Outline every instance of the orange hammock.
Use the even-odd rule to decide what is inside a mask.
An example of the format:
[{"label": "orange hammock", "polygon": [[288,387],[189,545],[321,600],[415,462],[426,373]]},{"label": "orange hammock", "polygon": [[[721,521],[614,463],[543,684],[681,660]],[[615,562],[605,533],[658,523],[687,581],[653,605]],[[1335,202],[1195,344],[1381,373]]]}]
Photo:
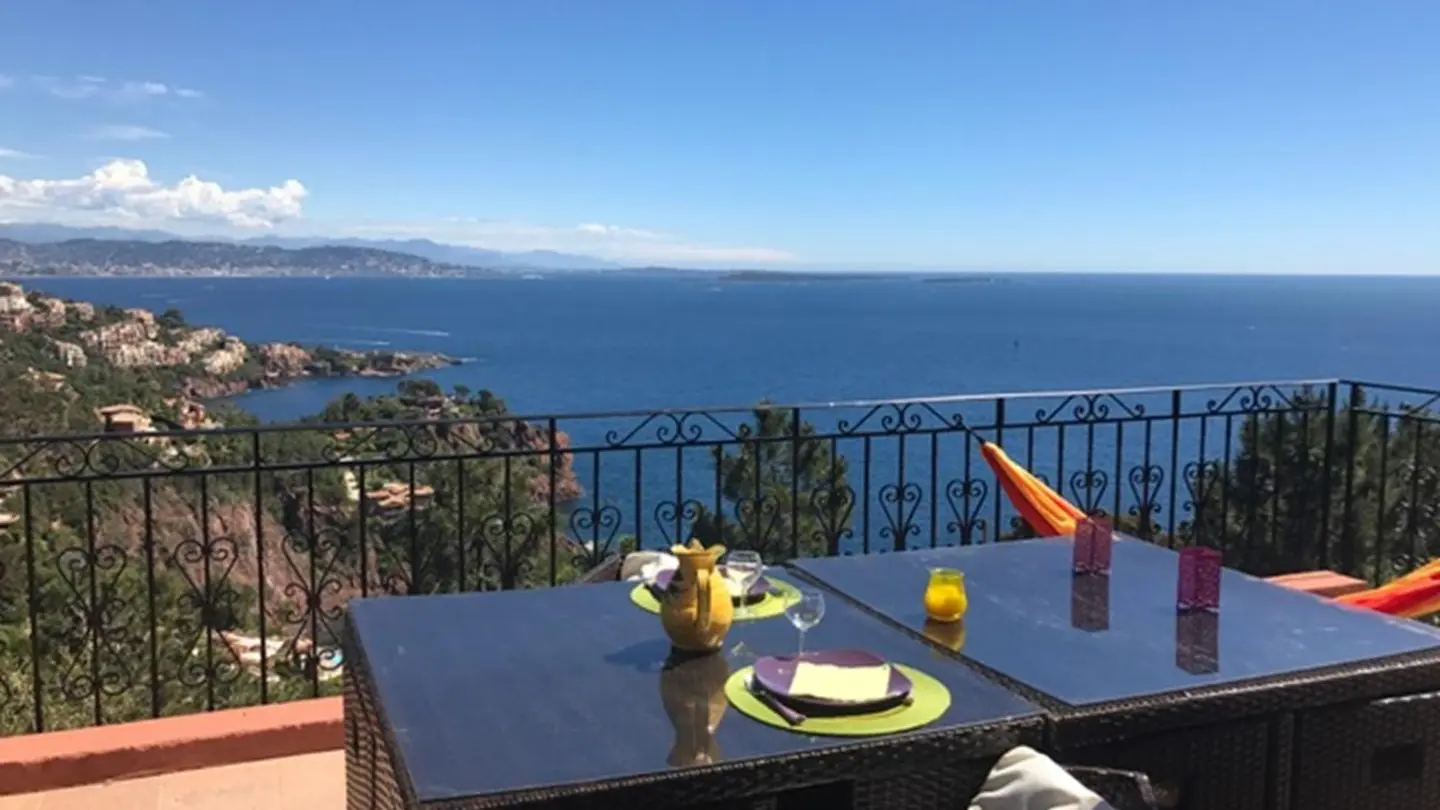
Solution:
[{"label": "orange hammock", "polygon": [[1415,618],[1440,613],[1440,560],[1435,560],[1404,576],[1376,588],[1337,597],[1335,601],[1400,617]]},{"label": "orange hammock", "polygon": [[985,460],[994,472],[1000,485],[1021,516],[1038,535],[1048,537],[1074,534],[1077,520],[1086,517],[1084,513],[1022,467],[1010,459],[1000,447],[990,442],[982,442],[981,451]]},{"label": "orange hammock", "polygon": [[[1085,517],[1084,513],[1007,456],[999,446],[987,441],[981,441],[981,452],[1011,503],[1030,527],[1041,537],[1073,535],[1078,520]],[[1336,602],[1401,617],[1413,618],[1440,613],[1440,560],[1436,560],[1405,576],[1377,588],[1338,597]]]}]

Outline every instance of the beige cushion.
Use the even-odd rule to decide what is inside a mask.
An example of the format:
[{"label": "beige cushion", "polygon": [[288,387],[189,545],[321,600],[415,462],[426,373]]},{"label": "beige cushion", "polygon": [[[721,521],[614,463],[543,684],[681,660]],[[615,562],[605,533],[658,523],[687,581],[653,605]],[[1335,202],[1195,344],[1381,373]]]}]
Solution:
[{"label": "beige cushion", "polygon": [[1110,810],[1111,806],[1069,774],[1060,766],[1048,757],[1023,745],[1008,752],[994,766],[980,792],[971,802],[969,810]]}]

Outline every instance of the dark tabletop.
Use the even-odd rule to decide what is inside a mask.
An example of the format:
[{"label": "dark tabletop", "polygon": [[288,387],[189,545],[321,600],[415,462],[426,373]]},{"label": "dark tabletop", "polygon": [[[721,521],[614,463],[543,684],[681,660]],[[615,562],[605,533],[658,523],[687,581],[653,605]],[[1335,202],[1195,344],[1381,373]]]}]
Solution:
[{"label": "dark tabletop", "polygon": [[[753,662],[755,654],[789,654],[796,649],[797,633],[784,617],[735,624],[721,654],[666,668],[669,646],[657,616],[640,610],[629,599],[630,582],[499,593],[353,600],[349,605],[352,627],[374,682],[376,694],[421,802],[652,774],[695,764],[701,751],[719,761],[772,756],[843,744],[846,740],[810,737],[761,725],[728,706],[720,692],[729,673]],[[832,596],[822,623],[807,634],[806,648],[862,648],[934,675],[952,691],[952,706],[929,730],[1000,722],[1040,714],[1034,706],[900,631]],[[704,733],[704,714],[712,704],[725,712],[712,739]]]},{"label": "dark tabletop", "polygon": [[1258,679],[1440,647],[1440,631],[1420,623],[1345,607],[1227,569],[1223,573],[1219,614],[1176,615],[1177,553],[1134,538],[1115,542],[1110,577],[1075,577],[1072,572],[1072,543],[1066,537],[965,547],[799,561],[796,567],[886,617],[920,633],[926,633],[922,596],[931,567],[953,567],[964,571],[969,599],[962,655],[1068,705],[1081,706]]}]

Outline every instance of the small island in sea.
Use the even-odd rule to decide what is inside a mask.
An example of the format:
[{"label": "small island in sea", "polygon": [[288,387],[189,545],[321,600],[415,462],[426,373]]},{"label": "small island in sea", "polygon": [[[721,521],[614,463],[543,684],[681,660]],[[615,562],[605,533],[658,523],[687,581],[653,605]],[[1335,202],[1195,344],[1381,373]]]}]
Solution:
[{"label": "small island in sea", "polygon": [[785,283],[816,282],[892,281],[901,280],[919,281],[925,283],[993,283],[1000,280],[993,276],[968,273],[926,274],[905,270],[883,271],[793,271],[767,270],[737,270],[724,272],[720,276],[720,281],[739,282]]},{"label": "small island in sea", "polygon": [[924,283],[949,284],[988,284],[1001,282],[1003,279],[991,276],[964,274],[958,273],[954,274],[927,276],[920,280]]},{"label": "small island in sea", "polygon": [[763,282],[792,283],[797,282],[870,281],[892,279],[898,277],[894,274],[851,272],[821,272],[758,270],[736,270],[721,274],[721,281],[740,282]]}]

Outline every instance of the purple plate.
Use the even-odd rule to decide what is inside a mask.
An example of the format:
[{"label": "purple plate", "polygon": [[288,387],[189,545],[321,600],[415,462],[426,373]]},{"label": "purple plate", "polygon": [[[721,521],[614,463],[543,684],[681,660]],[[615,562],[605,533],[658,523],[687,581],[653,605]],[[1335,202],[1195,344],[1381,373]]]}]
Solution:
[{"label": "purple plate", "polygon": [[825,650],[802,653],[797,660],[796,656],[758,658],[754,666],[755,682],[762,688],[787,702],[812,706],[849,709],[866,708],[902,701],[908,697],[913,685],[910,679],[897,668],[892,666],[888,694],[881,699],[861,702],[839,701],[790,694],[790,689],[798,660],[814,663],[846,667],[878,666],[887,663],[884,659],[863,650]]},{"label": "purple plate", "polygon": [[[772,591],[774,585],[762,574],[752,586],[748,595],[744,601],[753,602],[762,599]],[[675,573],[674,569],[658,572],[655,580],[649,585],[654,590],[662,592],[668,590]],[[724,567],[722,564],[719,568],[723,576]]]}]

